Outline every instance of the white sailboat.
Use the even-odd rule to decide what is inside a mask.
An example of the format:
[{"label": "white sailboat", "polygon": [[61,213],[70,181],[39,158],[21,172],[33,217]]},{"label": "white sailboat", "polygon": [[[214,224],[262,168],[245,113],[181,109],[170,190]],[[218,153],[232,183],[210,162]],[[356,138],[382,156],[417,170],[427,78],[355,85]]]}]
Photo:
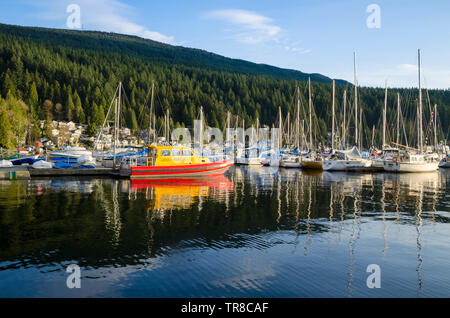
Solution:
[{"label": "white sailboat", "polygon": [[[314,149],[312,134],[312,114],[313,110],[312,106],[311,89],[310,78],[308,82],[309,90],[309,144],[310,152],[306,156],[302,156],[301,162],[304,169],[312,169],[323,170],[323,159]],[[335,83],[333,79],[333,107],[334,105],[334,91]]]},{"label": "white sailboat", "polygon": [[370,159],[363,159],[356,145],[352,149],[348,150],[344,150],[336,151],[332,158],[324,161],[323,166],[323,170],[328,171],[355,171],[364,170],[371,167],[372,163]]},{"label": "white sailboat", "polygon": [[384,170],[391,172],[430,172],[438,170],[439,166],[439,156],[432,154],[428,154],[424,152],[423,141],[423,110],[421,82],[421,69],[420,48],[418,51],[418,64],[419,86],[419,104],[417,117],[418,129],[418,149],[414,150],[398,151],[394,157],[390,160],[384,160]]},{"label": "white sailboat", "polygon": [[280,154],[280,148],[282,145],[282,134],[283,136],[282,129],[283,127],[282,122],[282,118],[281,107],[279,107],[279,123],[278,134],[272,134],[271,139],[273,140],[271,140],[273,147],[272,147],[274,151],[267,158],[262,160],[261,164],[265,166],[278,167],[280,166],[281,155]]},{"label": "white sailboat", "polygon": [[[298,154],[290,153],[291,154],[286,154],[281,157],[279,165],[284,168],[301,168],[302,166],[301,158]],[[296,118],[295,127],[297,153],[300,151],[300,93],[298,85],[296,89],[297,101]],[[290,137],[289,134],[289,121],[288,124],[288,137]]]},{"label": "white sailboat", "polygon": [[365,158],[363,158],[358,148],[361,146],[361,139],[359,135],[358,126],[358,122],[361,122],[361,119],[358,120],[358,98],[358,88],[356,70],[356,53],[354,53],[354,77],[355,99],[355,118],[354,122],[355,126],[355,145],[352,149],[348,150],[343,150],[337,151],[329,158],[324,160],[322,167],[324,171],[361,171],[365,170],[370,169],[372,165],[372,160]]}]

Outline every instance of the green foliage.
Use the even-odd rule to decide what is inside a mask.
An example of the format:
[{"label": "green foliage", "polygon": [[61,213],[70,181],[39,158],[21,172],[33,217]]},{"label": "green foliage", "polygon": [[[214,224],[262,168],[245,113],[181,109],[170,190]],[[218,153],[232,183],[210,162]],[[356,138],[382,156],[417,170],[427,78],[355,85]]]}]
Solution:
[{"label": "green foliage", "polygon": [[[298,84],[301,93],[302,105],[306,107],[308,74],[227,58],[199,50],[177,47],[135,37],[107,33],[44,29],[12,26],[0,24],[0,91],[4,97],[8,95],[27,101],[40,119],[72,120],[79,123],[90,124],[91,132],[102,124],[119,81],[123,83],[126,94],[122,102],[121,122],[126,123],[132,130],[148,127],[149,91],[153,80],[155,84],[155,103],[157,118],[157,129],[162,131],[164,112],[169,109],[174,126],[192,126],[193,121],[198,118],[200,106],[204,108],[205,118],[209,125],[224,128],[227,111],[244,119],[248,126],[255,123],[258,116],[261,125],[272,125],[276,120],[279,106],[284,116],[289,112],[292,118],[295,111],[295,89]],[[330,79],[319,74],[311,74],[315,116],[316,141],[326,142],[331,125],[331,86]],[[360,104],[364,111],[364,144],[369,140],[372,126],[381,127],[381,111],[384,101],[384,90],[380,88],[360,88]],[[444,136],[450,121],[450,90],[429,90],[430,102],[425,102],[425,122],[431,118],[430,106],[437,103],[440,119],[440,137]],[[417,90],[403,88],[400,92],[405,115],[410,118],[406,125],[409,131],[414,131],[415,98]],[[346,81],[338,81],[336,89],[337,115],[342,117],[342,95],[346,88],[348,93],[348,111],[352,103],[352,88]],[[396,90],[390,90],[388,98],[389,120],[393,120],[395,113]],[[377,141],[381,138],[377,133]]]},{"label": "green foliage", "polygon": [[135,112],[132,108],[128,109],[127,124],[127,125],[132,131],[136,131],[138,129],[138,125]]},{"label": "green foliage", "polygon": [[97,133],[97,126],[95,122],[92,122],[88,125],[86,133],[90,136],[93,137],[95,137]]},{"label": "green foliage", "polygon": [[14,146],[11,142],[11,138],[10,134],[11,130],[11,125],[6,111],[4,108],[4,106],[0,105],[0,146],[5,148],[10,149]]},{"label": "green foliage", "polygon": [[52,132],[51,121],[47,120],[46,120],[44,124],[43,132],[43,136],[49,139],[52,137]]}]

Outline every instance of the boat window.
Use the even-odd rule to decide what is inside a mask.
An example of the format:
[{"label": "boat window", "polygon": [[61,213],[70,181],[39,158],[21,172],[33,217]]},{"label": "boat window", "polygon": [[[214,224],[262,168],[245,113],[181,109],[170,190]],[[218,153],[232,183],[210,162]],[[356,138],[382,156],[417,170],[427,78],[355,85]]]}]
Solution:
[{"label": "boat window", "polygon": [[172,151],[172,157],[176,157],[180,156],[180,150],[176,149],[175,149],[173,150]]},{"label": "boat window", "polygon": [[183,150],[182,153],[183,156],[193,156],[193,154],[191,150],[185,149],[187,150]]},{"label": "boat window", "polygon": [[171,153],[170,154],[170,150],[166,149],[162,150],[161,151],[161,156],[164,157],[169,157]]}]

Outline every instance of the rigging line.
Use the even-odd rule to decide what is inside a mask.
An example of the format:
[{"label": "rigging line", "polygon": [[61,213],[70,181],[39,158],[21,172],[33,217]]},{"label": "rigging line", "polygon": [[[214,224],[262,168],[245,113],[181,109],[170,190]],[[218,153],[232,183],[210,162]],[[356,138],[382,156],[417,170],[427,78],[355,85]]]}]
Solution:
[{"label": "rigging line", "polygon": [[138,122],[140,127],[142,122],[144,116],[143,115],[145,112],[145,110],[147,106],[147,104],[149,100],[151,92],[151,86],[148,91],[147,96],[144,102],[142,111],[139,113]]},{"label": "rigging line", "polygon": [[389,126],[386,122],[386,128],[388,133],[389,143],[390,144],[392,145],[392,141],[390,131]]},{"label": "rigging line", "polygon": [[[127,98],[125,89],[124,88],[122,84],[121,86],[122,90],[125,102],[126,102],[126,105],[124,105],[129,107],[126,109],[132,109],[131,105]],[[122,123],[125,122],[125,124],[127,124],[125,116],[125,115],[122,110],[121,108],[119,115]]]}]

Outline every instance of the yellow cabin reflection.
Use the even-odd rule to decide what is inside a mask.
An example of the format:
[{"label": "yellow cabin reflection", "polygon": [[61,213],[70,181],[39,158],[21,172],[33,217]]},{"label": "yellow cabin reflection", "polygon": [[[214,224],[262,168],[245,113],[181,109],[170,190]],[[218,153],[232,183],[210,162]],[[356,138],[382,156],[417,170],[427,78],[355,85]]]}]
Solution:
[{"label": "yellow cabin reflection", "polygon": [[148,210],[167,211],[189,209],[200,199],[212,195],[218,195],[227,193],[233,191],[233,184],[226,176],[220,175],[219,176],[189,179],[184,179],[180,178],[176,179],[150,180],[132,180],[131,186],[132,190],[141,193],[145,193],[149,201]]}]

